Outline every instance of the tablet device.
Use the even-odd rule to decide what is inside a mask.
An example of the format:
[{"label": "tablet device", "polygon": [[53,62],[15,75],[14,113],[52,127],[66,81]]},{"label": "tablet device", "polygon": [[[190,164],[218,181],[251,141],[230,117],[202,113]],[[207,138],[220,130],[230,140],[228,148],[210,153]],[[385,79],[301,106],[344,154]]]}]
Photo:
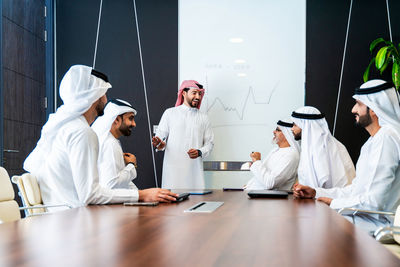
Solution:
[{"label": "tablet device", "polygon": [[242,188],[223,188],[223,191],[244,191],[244,189]]},{"label": "tablet device", "polygon": [[174,202],[180,202],[188,199],[190,194],[188,193],[179,193],[177,198],[176,196],[176,201],[171,201]]},{"label": "tablet device", "polygon": [[210,194],[214,191],[210,190],[193,190],[188,193],[191,195],[203,195]]},{"label": "tablet device", "polygon": [[283,191],[271,190],[251,190],[248,192],[248,196],[251,198],[287,198],[288,196],[288,192]]},{"label": "tablet device", "polygon": [[124,202],[126,203],[122,203],[126,206],[155,206],[159,204],[159,202]]}]

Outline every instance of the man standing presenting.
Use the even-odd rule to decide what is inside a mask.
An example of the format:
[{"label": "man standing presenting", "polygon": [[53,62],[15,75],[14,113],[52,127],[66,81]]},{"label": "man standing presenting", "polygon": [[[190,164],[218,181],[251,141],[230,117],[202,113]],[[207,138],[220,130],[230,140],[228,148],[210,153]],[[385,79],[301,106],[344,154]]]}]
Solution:
[{"label": "man standing presenting", "polygon": [[306,106],[296,110],[292,113],[292,117],[294,124],[292,131],[296,140],[301,140],[301,149],[300,160],[298,168],[298,179],[300,184],[316,187],[326,188],[339,187],[343,187],[350,183],[355,176],[355,172],[354,165],[345,146],[333,137],[329,130],[328,125],[323,114],[316,108],[310,106]]},{"label": "man standing presenting", "polygon": [[291,130],[293,123],[285,122],[281,120],[277,122],[277,128],[273,131],[274,137],[273,141],[277,144],[263,161],[261,161],[261,154],[258,152],[252,152],[250,156],[253,162],[251,165],[250,170],[254,176],[250,180],[245,187],[245,189],[254,190],[274,189],[279,190],[291,190],[297,176],[297,169],[299,161],[299,149],[297,141],[295,141]]},{"label": "man standing presenting", "polygon": [[111,86],[106,75],[96,71],[90,67],[81,65],[75,65],[70,68],[63,78],[60,84],[60,96],[63,101],[63,105],[57,109],[56,113],[52,114],[42,129],[41,136],[36,147],[27,158],[24,163],[24,169],[30,172],[37,177],[40,187],[44,204],[67,204],[73,207],[77,207],[92,204],[120,203],[140,200],[145,201],[174,201],[176,195],[167,190],[159,189],[155,194],[153,189],[144,190],[110,189],[101,186],[99,182],[97,161],[98,157],[98,140],[96,135],[89,125],[99,116],[103,115],[104,109],[107,99],[105,94]]},{"label": "man standing presenting", "polygon": [[199,111],[204,92],[203,86],[196,81],[192,80],[184,80],[181,85],[178,92],[178,96],[175,107],[167,109],[164,113],[161,119],[157,129],[156,135],[153,139],[153,145],[159,150],[165,150],[163,166],[162,188],[177,189],[204,189],[203,159],[209,155],[213,147],[213,142],[214,136],[207,115]]},{"label": "man standing presenting", "polygon": [[[357,89],[353,98],[357,101],[351,112],[355,115],[356,124],[366,129],[371,136],[362,147],[356,169],[356,177],[351,184],[343,188],[334,188],[328,189],[314,188],[300,184],[295,186],[294,196],[302,198],[317,198],[327,204],[333,209],[350,208],[377,211],[387,211],[394,212],[400,203],[400,115],[399,96],[392,84],[381,80],[370,80]],[[383,215],[369,215],[361,212],[351,218],[346,216],[351,221],[365,230],[375,230],[379,226],[383,226],[391,224],[391,219]]]}]

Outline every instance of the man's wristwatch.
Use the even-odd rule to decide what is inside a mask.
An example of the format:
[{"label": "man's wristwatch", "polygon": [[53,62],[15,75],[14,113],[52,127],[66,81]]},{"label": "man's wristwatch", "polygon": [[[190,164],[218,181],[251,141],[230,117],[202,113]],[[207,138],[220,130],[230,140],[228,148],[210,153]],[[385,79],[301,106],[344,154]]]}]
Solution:
[{"label": "man's wristwatch", "polygon": [[198,149],[197,152],[198,150],[198,156],[201,157],[202,157],[202,153],[201,150]]}]

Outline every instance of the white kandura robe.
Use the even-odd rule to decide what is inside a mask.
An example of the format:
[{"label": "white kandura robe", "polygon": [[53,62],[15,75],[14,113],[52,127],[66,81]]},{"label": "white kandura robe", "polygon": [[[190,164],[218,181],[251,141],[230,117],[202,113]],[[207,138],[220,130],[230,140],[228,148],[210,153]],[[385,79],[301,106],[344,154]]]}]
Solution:
[{"label": "white kandura robe", "polygon": [[[330,205],[331,209],[352,208],[380,211],[389,211],[394,212],[400,203],[400,163],[399,153],[396,148],[400,145],[400,140],[392,128],[384,126],[372,137],[370,137],[361,149],[360,155],[356,167],[356,176],[351,184],[343,188],[334,188],[328,189],[316,188],[316,197],[328,197],[333,199]],[[362,215],[355,218],[355,222],[363,228],[367,230],[376,230],[377,226],[382,226],[390,223],[390,219],[383,216],[376,216]]]},{"label": "white kandura robe", "polygon": [[120,188],[133,189],[137,190],[137,186],[131,181],[137,177],[136,169],[133,164],[125,165],[122,148],[119,140],[114,137],[109,131],[107,135],[101,142],[99,145],[100,146],[98,162],[100,184],[105,187],[110,188]]},{"label": "white kandura robe", "polygon": [[109,189],[101,186],[99,182],[97,165],[99,145],[96,133],[92,130],[83,116],[80,116],[67,122],[58,130],[53,143],[52,149],[47,156],[46,162],[42,169],[36,174],[40,187],[44,204],[68,204],[73,207],[77,207],[92,204],[120,203],[138,201],[138,191],[125,189]]},{"label": "white kandura robe", "polygon": [[263,161],[259,160],[255,161],[250,168],[250,170],[254,176],[247,184],[245,188],[249,190],[261,190],[265,189],[288,190],[292,188],[297,176],[297,169],[299,161],[299,153],[295,148],[289,147],[281,148],[277,147],[272,150]]},{"label": "white kandura robe", "polygon": [[[318,187],[324,188],[343,187],[350,184],[355,175],[355,168],[350,156],[345,146],[332,136],[325,118],[317,119],[305,119],[297,118],[292,116],[292,121],[302,129],[301,136],[301,147],[300,160],[298,168],[298,180],[300,184],[315,188]],[[296,110],[297,113],[310,114],[322,114],[316,107],[306,106]]]},{"label": "white kandura robe", "polygon": [[[165,139],[166,145],[163,165],[162,182],[162,188],[173,189],[204,189],[205,185],[203,170],[203,159],[209,155],[213,147],[213,142],[214,136],[207,115],[196,108],[191,108],[185,105],[180,106],[167,109],[164,113],[158,126],[156,135],[162,139]],[[202,156],[192,160],[187,153],[191,148],[201,150]]]},{"label": "white kandura robe", "polygon": [[[309,186],[314,188],[319,187],[324,188],[343,187],[351,183],[355,176],[355,169],[352,161],[345,146],[333,137],[332,136],[331,144],[329,145],[325,143],[320,143],[318,147],[314,149],[314,153],[311,155],[311,159],[306,159],[300,155],[300,160],[298,170],[298,179],[300,184]],[[302,148],[303,150],[303,143]]]}]

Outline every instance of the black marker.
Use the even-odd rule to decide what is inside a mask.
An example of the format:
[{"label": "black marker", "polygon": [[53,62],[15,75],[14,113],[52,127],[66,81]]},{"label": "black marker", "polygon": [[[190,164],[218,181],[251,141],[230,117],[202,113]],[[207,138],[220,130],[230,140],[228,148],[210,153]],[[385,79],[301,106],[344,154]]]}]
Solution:
[{"label": "black marker", "polygon": [[161,141],[156,147],[157,150],[158,148],[161,144],[161,142],[163,142],[167,139],[164,137]]},{"label": "black marker", "polygon": [[190,209],[190,211],[194,210],[204,205],[205,204],[207,203],[205,202],[203,202]]}]

